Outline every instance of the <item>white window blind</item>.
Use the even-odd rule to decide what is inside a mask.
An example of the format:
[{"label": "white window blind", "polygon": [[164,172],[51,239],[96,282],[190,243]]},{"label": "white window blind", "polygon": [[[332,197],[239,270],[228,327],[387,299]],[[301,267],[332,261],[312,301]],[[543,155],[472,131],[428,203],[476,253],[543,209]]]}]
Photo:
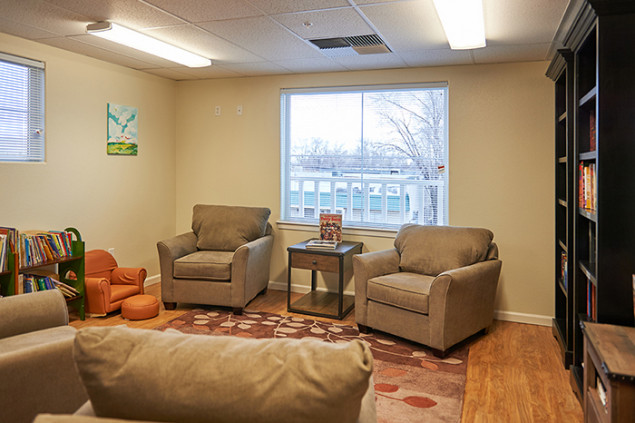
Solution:
[{"label": "white window blind", "polygon": [[288,221],[316,223],[320,213],[342,213],[344,226],[396,228],[405,223],[415,223],[429,225],[442,225],[448,222],[447,202],[448,190],[447,84],[436,84],[322,88],[318,89],[282,89],[281,94],[281,199],[282,219]]},{"label": "white window blind", "polygon": [[0,161],[43,162],[45,157],[44,116],[45,110],[44,91],[45,93],[44,63],[3,53],[0,53]]}]

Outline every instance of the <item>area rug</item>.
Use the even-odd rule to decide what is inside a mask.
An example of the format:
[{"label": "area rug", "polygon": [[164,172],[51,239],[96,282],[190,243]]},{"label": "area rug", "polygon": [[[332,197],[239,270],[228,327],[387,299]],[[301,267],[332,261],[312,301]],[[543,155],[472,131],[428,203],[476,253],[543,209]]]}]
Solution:
[{"label": "area rug", "polygon": [[376,394],[376,404],[379,423],[424,422],[460,422],[466,376],[468,347],[459,348],[443,359],[433,356],[431,351],[422,346],[383,333],[361,334],[355,326],[325,322],[306,317],[292,317],[250,310],[239,316],[225,310],[213,308],[206,309],[198,308],[154,329],[165,331],[169,327],[185,333],[258,338],[314,338],[327,342],[337,343],[348,342],[353,339],[361,339],[370,346],[374,359],[373,377]]}]

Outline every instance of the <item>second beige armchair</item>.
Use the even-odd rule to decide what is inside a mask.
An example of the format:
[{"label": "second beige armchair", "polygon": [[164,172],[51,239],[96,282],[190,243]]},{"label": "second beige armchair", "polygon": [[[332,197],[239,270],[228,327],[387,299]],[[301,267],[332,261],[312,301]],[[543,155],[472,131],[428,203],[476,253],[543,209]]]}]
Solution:
[{"label": "second beige armchair", "polygon": [[157,243],[160,262],[162,299],[166,309],[174,309],[177,302],[225,306],[232,307],[235,314],[241,314],[243,309],[258,293],[266,291],[268,285],[271,254],[273,242],[272,228],[268,221],[270,210],[266,208],[212,205],[199,205],[193,208],[192,231]]},{"label": "second beige armchair", "polygon": [[498,258],[498,249],[493,240],[493,233],[486,229],[443,226],[425,226],[409,224],[403,225],[396,236],[393,249],[367,253],[354,256],[353,261],[355,284],[355,317],[361,333],[373,328],[432,347],[436,355],[443,356],[449,348],[470,336],[490,326],[493,320],[495,296],[502,263]]}]

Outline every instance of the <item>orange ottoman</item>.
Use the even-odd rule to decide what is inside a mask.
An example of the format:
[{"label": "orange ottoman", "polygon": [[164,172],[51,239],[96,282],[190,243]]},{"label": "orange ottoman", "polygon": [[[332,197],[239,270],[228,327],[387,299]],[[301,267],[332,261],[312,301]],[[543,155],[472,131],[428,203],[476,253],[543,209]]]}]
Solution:
[{"label": "orange ottoman", "polygon": [[151,318],[157,316],[159,311],[159,302],[154,296],[142,294],[143,295],[137,295],[130,297],[123,301],[121,308],[121,313],[122,317],[131,320],[139,320]]}]

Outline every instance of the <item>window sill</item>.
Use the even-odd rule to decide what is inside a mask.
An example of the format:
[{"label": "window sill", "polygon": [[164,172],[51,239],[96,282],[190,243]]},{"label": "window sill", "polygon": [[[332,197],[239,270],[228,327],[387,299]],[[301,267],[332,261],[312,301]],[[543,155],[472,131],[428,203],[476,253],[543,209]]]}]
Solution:
[{"label": "window sill", "polygon": [[[358,227],[344,226],[342,230],[343,235],[366,236],[371,237],[394,238],[398,231],[397,229],[372,228],[368,227]],[[276,222],[278,230],[289,230],[319,233],[319,225],[301,222],[283,221],[280,220]]]}]

